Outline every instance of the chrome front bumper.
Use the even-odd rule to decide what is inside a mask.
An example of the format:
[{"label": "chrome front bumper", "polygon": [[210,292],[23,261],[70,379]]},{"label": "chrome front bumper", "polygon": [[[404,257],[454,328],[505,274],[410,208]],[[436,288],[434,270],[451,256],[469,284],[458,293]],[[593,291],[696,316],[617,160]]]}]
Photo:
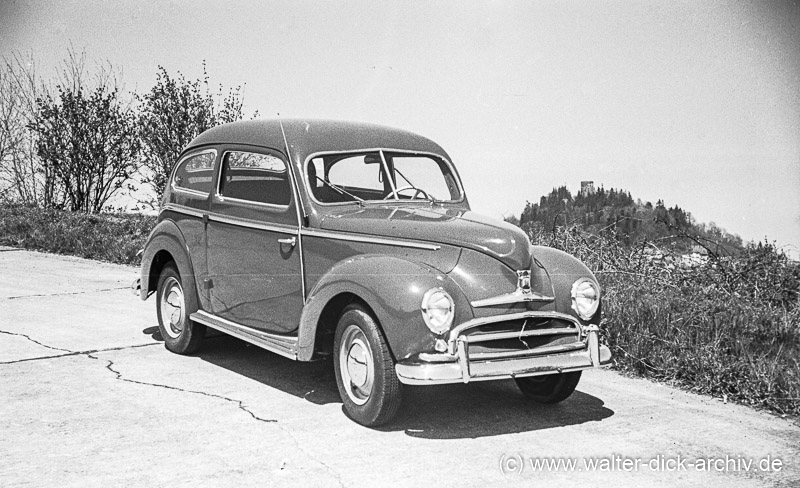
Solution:
[{"label": "chrome front bumper", "polygon": [[[418,385],[442,384],[492,380],[570,372],[604,366],[611,362],[611,351],[605,346],[599,344],[598,337],[599,328],[595,325],[582,326],[581,334],[585,337],[585,347],[577,349],[571,348],[560,351],[558,346],[518,351],[487,358],[482,356],[470,359],[469,348],[469,336],[461,335],[468,327],[455,328],[451,335],[447,352],[436,354],[422,353],[411,359],[399,361],[395,367],[399,379],[403,384]],[[520,315],[534,316],[534,311]],[[565,317],[558,313],[560,319]]]}]

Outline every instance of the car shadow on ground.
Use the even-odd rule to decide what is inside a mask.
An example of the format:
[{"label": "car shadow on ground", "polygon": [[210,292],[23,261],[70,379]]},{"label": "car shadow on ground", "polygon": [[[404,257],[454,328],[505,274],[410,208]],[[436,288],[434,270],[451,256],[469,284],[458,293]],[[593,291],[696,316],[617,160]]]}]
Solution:
[{"label": "car shadow on ground", "polygon": [[555,428],[603,420],[612,416],[615,412],[605,406],[601,399],[576,390],[567,400],[555,405],[543,405],[526,400],[512,379],[494,381],[444,385],[433,387],[404,387],[403,405],[399,414],[391,424],[377,428],[383,431],[395,431],[402,430],[409,436],[430,439],[451,439],[474,438]]},{"label": "car shadow on ground", "polygon": [[152,326],[142,330],[142,333],[150,336],[153,340],[161,342],[164,340],[161,334],[158,326]]},{"label": "car shadow on ground", "polygon": [[[404,431],[409,436],[428,439],[451,439],[474,438],[540,430],[601,421],[614,415],[614,411],[605,406],[602,400],[594,396],[578,391],[562,403],[554,405],[541,405],[526,400],[512,380],[429,386],[405,386],[403,402],[400,412],[392,422],[375,430],[386,432]],[[313,362],[298,362],[290,360],[229,336],[221,335],[207,339],[196,356],[215,365],[319,405],[341,403],[331,359]]]}]

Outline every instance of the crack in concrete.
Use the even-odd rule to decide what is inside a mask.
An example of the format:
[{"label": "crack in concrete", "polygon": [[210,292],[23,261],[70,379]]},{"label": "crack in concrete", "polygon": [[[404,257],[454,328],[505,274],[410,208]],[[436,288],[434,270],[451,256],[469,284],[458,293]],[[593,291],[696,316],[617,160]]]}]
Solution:
[{"label": "crack in concrete", "polygon": [[[33,339],[29,336],[25,334],[9,332],[9,331],[0,330],[0,333],[9,335],[22,337],[38,345],[49,349],[62,351],[70,353],[75,353],[72,350],[54,347],[47,345]],[[10,364],[11,362],[6,363],[0,363],[1,364]],[[59,357],[57,356],[50,356],[53,357]]]},{"label": "crack in concrete", "polygon": [[38,344],[53,349],[67,351],[65,354],[61,354],[48,356],[40,356],[10,361],[0,362],[0,365],[14,364],[24,362],[43,360],[82,355],[84,355],[95,358],[90,354],[101,352],[115,351],[145,347],[161,344],[158,342],[126,346],[122,346],[109,348],[80,351],[72,351],[58,348],[54,348],[40,343],[21,334],[17,334],[0,331],[0,333],[5,333],[13,335],[21,335]]},{"label": "crack in concrete", "polygon": [[121,287],[109,288],[90,290],[79,291],[73,292],[66,292],[46,294],[37,294],[16,296],[6,297],[2,297],[2,299],[9,300],[31,298],[43,297],[66,296],[84,294],[92,293],[97,292],[103,292],[127,289],[131,288],[128,286],[123,286]]},{"label": "crack in concrete", "polygon": [[106,369],[116,375],[116,379],[122,381],[140,385],[157,387],[185,393],[190,393],[202,395],[227,401],[236,404],[239,409],[249,414],[255,420],[266,423],[277,423],[276,419],[266,419],[258,416],[244,405],[243,401],[220,395],[197,390],[190,390],[168,385],[146,382],[124,378],[121,373],[113,368],[115,364],[113,361],[106,359],[107,362]]},{"label": "crack in concrete", "polygon": [[[308,458],[314,460],[326,469],[336,480],[341,487],[346,487],[338,472],[304,448],[291,430],[283,427],[276,419],[269,419],[261,418],[244,405],[243,401],[220,395],[197,390],[190,390],[168,385],[134,380],[123,377],[122,373],[114,368],[115,364],[112,360],[106,359],[105,369],[114,374],[117,380],[130,383],[167,389],[184,393],[192,393],[219,399],[235,404],[237,408],[245,412],[257,421],[265,423],[273,423],[292,440],[298,450]],[[0,330],[0,333],[9,335],[22,337],[36,344],[46,348],[66,352],[64,354],[24,359],[6,362],[0,362],[0,364],[13,364],[22,362],[82,355],[95,360],[101,360],[92,354],[159,345],[159,342],[137,345],[80,351],[74,351],[67,349],[50,346],[42,343],[25,334],[11,332]]]},{"label": "crack in concrete", "polygon": [[101,349],[97,349],[81,351],[75,351],[68,349],[51,346],[43,343],[32,338],[26,334],[10,332],[11,331],[0,330],[0,334],[22,337],[31,342],[40,346],[53,350],[66,352],[64,354],[60,354],[48,356],[40,356],[10,361],[6,361],[0,362],[0,364],[13,364],[23,362],[33,361],[57,358],[81,355],[86,355],[91,357],[93,353],[146,347],[159,344],[158,342],[126,346],[121,346]]},{"label": "crack in concrete", "polygon": [[[161,344],[157,342],[146,344],[80,351],[75,351],[67,349],[50,346],[36,340],[25,334],[11,332],[0,330],[0,333],[9,335],[22,337],[36,344],[46,348],[66,352],[63,354],[23,359],[12,361],[0,362],[1,365],[13,364],[30,361],[49,359],[83,355],[93,359],[100,359],[92,354],[98,353],[123,350],[156,345]],[[265,419],[258,416],[246,407],[242,401],[216,394],[193,390],[188,390],[167,385],[145,382],[124,378],[121,373],[113,368],[114,362],[107,359],[106,369],[115,374],[117,380],[143,385],[164,388],[182,392],[199,394],[228,401],[236,404],[239,409],[247,413],[256,420],[267,423],[277,422],[277,420],[271,419]]]}]

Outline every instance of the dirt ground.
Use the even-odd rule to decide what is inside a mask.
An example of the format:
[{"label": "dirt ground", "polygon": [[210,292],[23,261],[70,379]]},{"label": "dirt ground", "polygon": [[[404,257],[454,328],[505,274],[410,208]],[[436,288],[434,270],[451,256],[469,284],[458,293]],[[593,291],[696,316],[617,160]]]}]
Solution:
[{"label": "dirt ground", "polygon": [[166,351],[157,331],[154,299],[142,302],[127,289],[137,274],[134,268],[0,247],[0,487],[35,486],[482,486],[725,486],[800,486],[800,425],[791,420],[605,370],[585,372],[576,394],[558,406],[540,406],[526,402],[511,381],[408,388],[401,414],[392,424],[375,430],[358,426],[343,414],[330,362],[297,363],[225,336],[210,337],[196,356],[179,356]]}]

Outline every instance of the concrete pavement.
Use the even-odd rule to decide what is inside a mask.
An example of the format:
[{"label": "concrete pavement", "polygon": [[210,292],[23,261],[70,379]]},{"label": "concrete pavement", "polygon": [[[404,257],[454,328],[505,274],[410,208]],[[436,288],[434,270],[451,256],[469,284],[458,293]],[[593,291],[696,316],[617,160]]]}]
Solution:
[{"label": "concrete pavement", "polygon": [[[158,334],[154,301],[142,302],[127,290],[137,269],[68,257],[0,248],[0,486],[482,486],[698,486],[800,486],[800,426],[791,420],[608,371],[586,372],[574,396],[558,406],[540,406],[526,402],[510,381],[406,389],[405,403],[397,420],[381,429],[366,429],[344,416],[330,362],[297,363],[225,336],[209,338],[196,356],[180,356],[167,352]],[[576,466],[533,467],[541,458],[576,462]]]}]

